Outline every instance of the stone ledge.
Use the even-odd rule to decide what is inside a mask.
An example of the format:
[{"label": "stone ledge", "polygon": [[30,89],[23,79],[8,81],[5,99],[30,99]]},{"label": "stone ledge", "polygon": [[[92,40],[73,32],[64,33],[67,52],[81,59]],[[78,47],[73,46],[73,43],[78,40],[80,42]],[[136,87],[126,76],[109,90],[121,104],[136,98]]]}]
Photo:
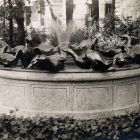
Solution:
[{"label": "stone ledge", "polygon": [[128,70],[112,72],[100,73],[94,73],[90,71],[65,71],[55,74],[37,71],[26,70],[12,69],[0,69],[0,113],[4,113],[8,114],[11,110],[15,110],[17,107],[19,111],[16,112],[16,115],[22,115],[26,117],[31,117],[37,115],[45,115],[54,117],[61,116],[71,116],[78,119],[89,119],[94,118],[109,117],[115,115],[127,114],[127,113],[135,111],[139,111],[140,98],[140,68]]},{"label": "stone ledge", "polygon": [[51,117],[53,116],[54,118],[61,117],[68,117],[66,116],[72,117],[76,119],[84,119],[82,120],[88,119],[86,120],[90,119],[103,118],[122,115],[128,114],[132,112],[137,112],[139,111],[139,107],[140,105],[138,104],[134,104],[136,105],[128,106],[123,108],[109,109],[104,110],[88,111],[82,111],[84,112],[76,111],[68,111],[58,112],[60,111],[52,112],[40,111],[40,112],[38,111],[34,112],[36,111],[26,110],[20,110],[12,114],[9,112],[13,110],[16,109],[11,107],[11,108],[3,106],[0,106],[0,114],[15,115],[18,117],[25,116],[23,117],[28,117],[30,116],[31,118],[35,116],[39,116],[43,117],[44,116]]},{"label": "stone ledge", "polygon": [[21,69],[23,70],[15,69],[0,69],[0,76],[1,78],[12,79],[20,80],[37,81],[72,81],[99,81],[108,80],[119,79],[135,77],[140,76],[140,68],[136,68],[138,69],[123,70],[119,71],[107,72],[101,73],[93,72],[89,70],[89,71],[82,70],[78,71],[77,69],[69,71],[63,71],[55,74],[55,73],[44,72],[32,70],[27,70]]}]

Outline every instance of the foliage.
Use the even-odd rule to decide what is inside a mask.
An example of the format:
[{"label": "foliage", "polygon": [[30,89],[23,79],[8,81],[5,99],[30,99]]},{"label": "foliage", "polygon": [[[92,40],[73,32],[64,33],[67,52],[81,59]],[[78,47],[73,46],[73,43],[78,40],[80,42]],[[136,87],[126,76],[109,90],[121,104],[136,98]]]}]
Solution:
[{"label": "foliage", "polygon": [[127,24],[126,26],[124,22],[123,24],[123,21],[118,17],[110,13],[108,14],[107,14],[103,21],[103,25],[104,33],[103,31],[104,36],[113,36],[114,34],[118,35],[122,34],[126,34],[127,32]]},{"label": "foliage", "polygon": [[76,120],[72,118],[67,117],[57,118],[38,117],[30,118],[16,118],[15,116],[5,115],[1,115],[0,118],[0,139],[11,140],[29,140],[27,139],[34,140],[94,140],[104,140],[102,139],[109,140],[118,140],[131,139],[131,140],[140,138],[140,114],[136,113],[132,114],[104,119],[92,120]]},{"label": "foliage", "polygon": [[121,19],[118,17],[111,14],[109,14],[104,18],[103,22],[103,26],[104,30],[103,35],[106,36],[113,36],[115,33],[115,35],[119,35],[128,34],[128,35],[136,37],[139,42],[140,38],[140,18],[135,19],[135,20],[131,18],[133,17],[123,17],[123,19]]},{"label": "foliage", "polygon": [[77,43],[79,43],[86,39],[88,36],[88,29],[86,28],[82,28],[84,29],[77,29],[76,31],[72,32],[71,36],[70,41],[72,44]]},{"label": "foliage", "polygon": [[103,25],[104,31],[103,33],[105,33],[103,34],[108,36],[109,35],[113,35],[114,33],[114,24],[116,20],[119,20],[119,18],[117,18],[113,15],[109,13],[110,14],[107,14],[103,21]]},{"label": "foliage", "polygon": [[139,40],[140,42],[140,18],[134,20],[133,21],[131,17],[123,18],[122,20],[118,17],[113,15],[110,13],[104,18],[103,23],[103,28],[96,29],[98,28],[94,25],[90,27],[81,29],[79,29],[73,32],[70,39],[71,44],[78,43],[79,43],[88,38],[88,37],[92,38],[97,37],[98,39],[98,45],[97,47],[98,51],[103,52],[109,52],[110,50],[113,51],[114,56],[117,50],[118,53],[117,47],[118,48],[122,46],[125,46],[125,41],[122,41],[119,36],[125,34],[129,34],[127,35],[136,37],[136,40],[132,39],[132,43],[133,41],[134,40],[137,44]]},{"label": "foliage", "polygon": [[99,31],[96,25],[91,26],[87,27],[80,29],[82,28],[78,29],[75,29],[72,33],[70,39],[71,44],[78,43],[80,43],[84,40],[88,38],[95,38],[96,36],[99,32]]},{"label": "foliage", "polygon": [[41,44],[41,43],[46,41],[47,37],[48,36],[40,31],[37,31],[34,29],[33,28],[30,34],[32,39],[33,47],[35,47]]},{"label": "foliage", "polygon": [[[23,16],[24,15],[20,13],[24,12],[25,8],[24,10],[25,6],[24,8],[25,5],[24,0],[4,0],[3,3],[0,8],[1,12],[0,14],[0,18],[4,18],[9,19],[10,15],[12,18],[19,17]],[[27,0],[28,3],[30,3],[30,0]],[[10,4],[12,6],[10,10]]]},{"label": "foliage", "polygon": [[[126,45],[127,39],[122,40],[120,37],[121,35],[126,34],[131,37],[132,41],[130,45],[138,44],[140,41],[140,18],[134,20],[130,17],[125,18],[124,16],[123,19],[121,19],[118,17],[111,14],[108,14],[103,21],[103,28],[101,29],[101,33],[99,37],[98,35],[98,45],[97,50],[102,53],[106,55],[107,56],[113,57],[115,55],[119,53],[121,53],[126,55],[123,51],[122,53],[122,48],[126,48],[128,46]],[[121,55],[116,55],[119,56]]]},{"label": "foliage", "polygon": [[48,39],[49,39],[52,45],[52,46],[56,47],[59,43],[57,36],[55,33],[51,33],[53,34],[48,35]]},{"label": "foliage", "polygon": [[[8,36],[9,38],[10,46],[14,46],[13,43],[13,38],[15,34],[18,30],[18,34],[16,38],[18,42],[17,44],[24,45],[25,45],[25,36],[26,32],[25,34],[24,21],[24,15],[25,15],[24,13],[26,8],[25,3],[26,2],[23,0],[4,0],[2,5],[0,7],[0,19],[3,23],[4,28],[6,26],[8,27],[6,24],[6,22],[7,20],[9,24],[9,32]],[[17,24],[17,29],[15,33],[14,32],[14,25]],[[27,10],[25,11],[30,13],[27,13],[28,17],[29,17],[31,11],[29,10]],[[28,2],[30,2],[30,0],[25,1]]]},{"label": "foliage", "polygon": [[96,48],[98,49],[96,50],[102,53],[108,57],[112,57],[116,54],[120,52],[118,51],[121,51],[121,47],[126,45],[124,40],[123,42],[120,37],[116,35],[110,36],[106,36],[100,35],[102,36],[98,37],[99,39],[98,44]]},{"label": "foliage", "polygon": [[[6,43],[10,45],[9,34],[9,29],[8,25],[3,26],[2,22],[1,24],[0,22],[0,30],[1,28],[0,36]],[[17,27],[14,27],[13,30],[13,45],[12,46],[14,47],[21,44],[19,37],[19,33]]]},{"label": "foliage", "polygon": [[8,26],[4,26],[2,25],[4,24],[0,23],[0,30],[1,28],[0,36],[5,42],[9,44],[9,30]]},{"label": "foliage", "polygon": [[136,37],[138,40],[139,41],[135,43],[137,43],[140,42],[140,18],[138,18],[134,20],[131,19],[131,17],[127,18],[125,20],[125,25],[127,25],[127,27],[128,35]]}]

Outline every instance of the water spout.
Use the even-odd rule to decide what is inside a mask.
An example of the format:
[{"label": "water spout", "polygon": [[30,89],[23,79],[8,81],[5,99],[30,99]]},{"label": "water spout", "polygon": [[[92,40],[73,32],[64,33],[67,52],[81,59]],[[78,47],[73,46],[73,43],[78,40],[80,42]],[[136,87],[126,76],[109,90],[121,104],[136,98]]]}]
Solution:
[{"label": "water spout", "polygon": [[73,31],[73,22],[71,21],[68,22],[66,27],[63,26],[63,23],[61,19],[59,19],[61,18],[55,15],[57,14],[55,14],[53,9],[49,0],[45,0],[49,3],[48,4],[50,11],[53,21],[53,23],[52,27],[53,31],[56,35],[57,36],[58,44],[58,45],[62,46],[60,45],[63,44],[65,42],[69,42],[70,40],[71,35]]}]

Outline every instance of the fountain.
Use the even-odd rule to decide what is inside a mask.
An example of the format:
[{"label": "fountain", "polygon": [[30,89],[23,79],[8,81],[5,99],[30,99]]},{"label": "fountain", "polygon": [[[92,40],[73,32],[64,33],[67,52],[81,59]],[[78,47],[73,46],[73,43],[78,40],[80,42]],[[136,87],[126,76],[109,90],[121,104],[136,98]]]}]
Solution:
[{"label": "fountain", "polygon": [[[66,42],[63,42],[59,37],[59,46],[58,46],[47,51],[43,50],[38,47],[32,48],[29,43],[25,46],[18,46],[12,49],[7,45],[1,45],[1,52],[0,61],[2,66],[0,68],[0,113],[4,113],[9,114],[11,110],[15,110],[15,114],[18,116],[22,115],[26,117],[32,117],[38,115],[44,115],[56,117],[63,116],[71,116],[78,119],[87,119],[113,116],[116,115],[124,114],[135,111],[139,111],[140,81],[140,71],[139,67],[113,68],[111,66],[125,64],[127,60],[124,54],[130,55],[131,61],[135,62],[135,56],[139,57],[139,54],[133,56],[126,52],[122,52],[116,55],[112,61],[108,60],[102,53],[94,49],[95,45],[98,41],[98,37],[93,39],[89,38],[83,41],[78,45],[70,44],[68,38],[70,35],[69,33],[66,38]],[[64,70],[65,62],[69,59],[68,54],[74,58],[74,65],[71,69],[67,68],[68,63]],[[18,63],[19,59],[26,69],[15,67]],[[131,49],[128,44],[121,50],[129,49],[129,53]],[[127,38],[129,43],[130,40],[125,35],[121,38]]]}]

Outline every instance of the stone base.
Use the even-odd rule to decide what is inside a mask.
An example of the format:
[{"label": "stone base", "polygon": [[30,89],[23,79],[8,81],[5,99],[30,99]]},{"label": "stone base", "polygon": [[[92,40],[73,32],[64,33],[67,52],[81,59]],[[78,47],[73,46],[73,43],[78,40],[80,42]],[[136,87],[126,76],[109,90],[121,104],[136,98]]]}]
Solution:
[{"label": "stone base", "polygon": [[9,114],[14,110],[14,114],[18,116],[32,117],[38,115],[43,116],[45,115],[54,117],[71,116],[77,119],[91,119],[95,118],[108,117],[116,115],[126,114],[135,111],[139,111],[139,107],[140,99],[139,101],[140,93],[140,69],[135,69],[122,71],[101,73],[94,73],[89,71],[87,72],[83,71],[79,72],[66,71],[55,74],[44,72],[13,69],[0,69],[0,114],[4,113]]}]

